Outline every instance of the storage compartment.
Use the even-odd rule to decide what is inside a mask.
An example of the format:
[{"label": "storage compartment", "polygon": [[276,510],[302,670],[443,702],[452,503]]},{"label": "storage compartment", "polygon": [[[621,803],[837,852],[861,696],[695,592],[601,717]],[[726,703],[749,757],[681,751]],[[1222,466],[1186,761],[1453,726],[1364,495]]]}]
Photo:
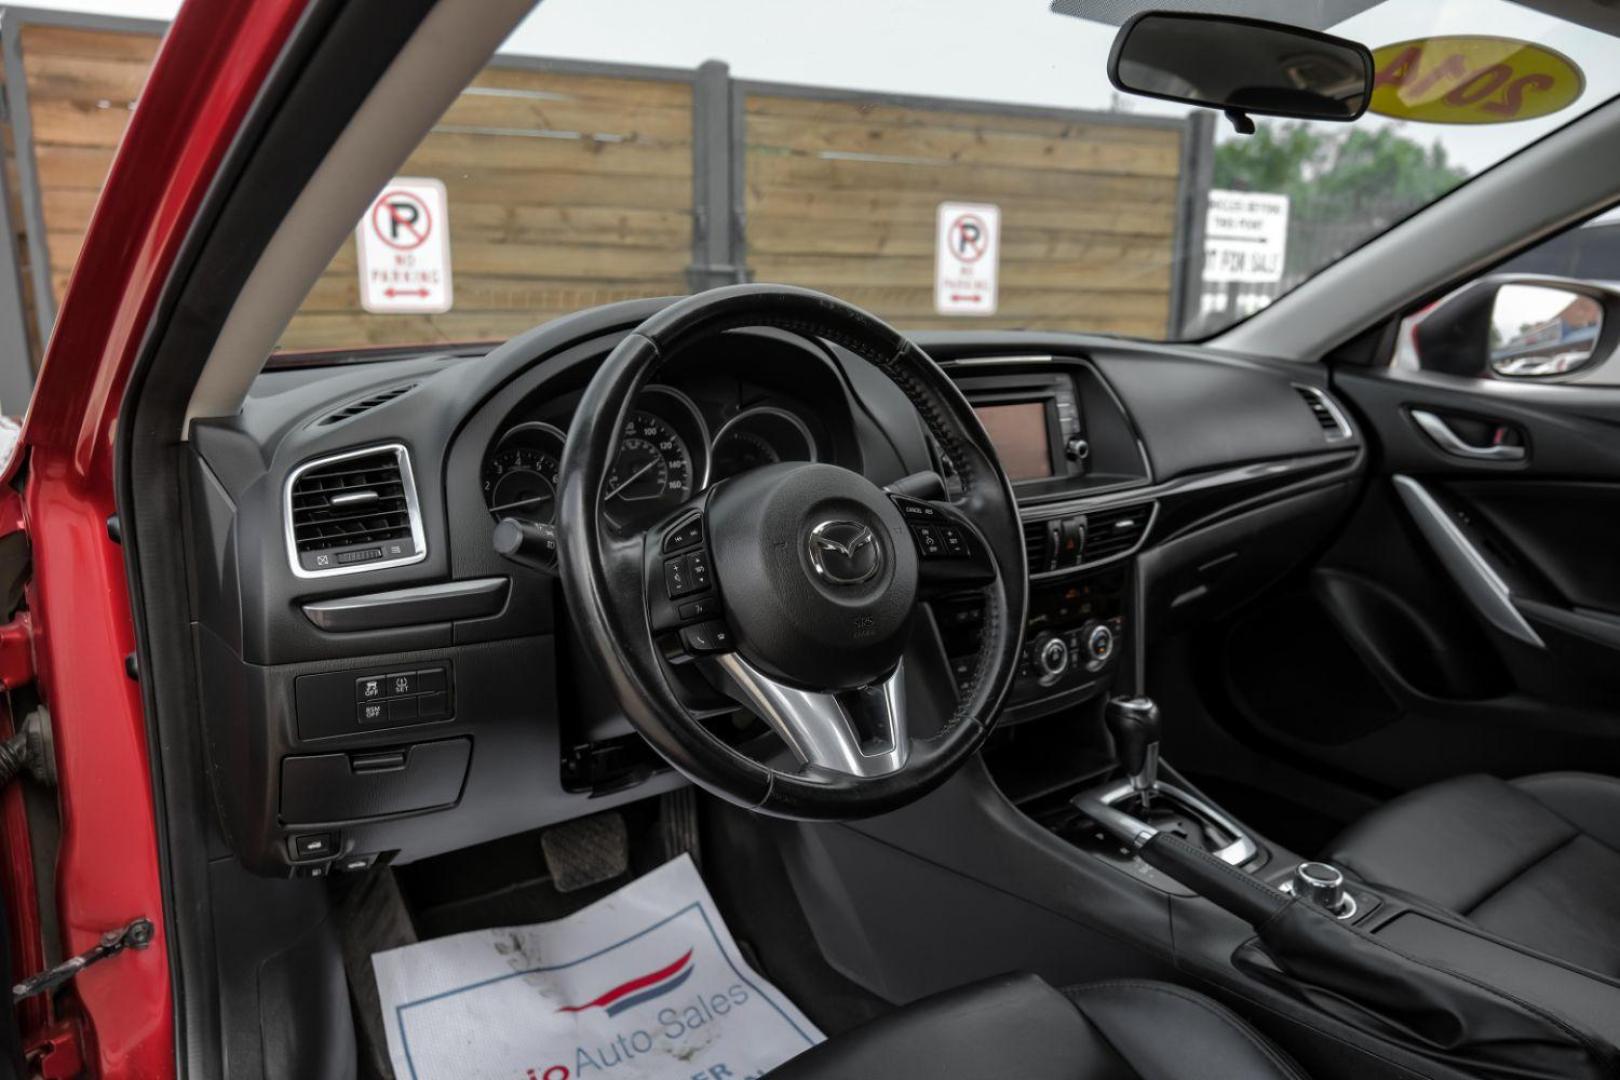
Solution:
[{"label": "storage compartment", "polygon": [[282,821],[288,825],[330,824],[452,806],[459,800],[470,762],[471,739],[459,738],[382,750],[287,757],[282,761],[280,807]]}]

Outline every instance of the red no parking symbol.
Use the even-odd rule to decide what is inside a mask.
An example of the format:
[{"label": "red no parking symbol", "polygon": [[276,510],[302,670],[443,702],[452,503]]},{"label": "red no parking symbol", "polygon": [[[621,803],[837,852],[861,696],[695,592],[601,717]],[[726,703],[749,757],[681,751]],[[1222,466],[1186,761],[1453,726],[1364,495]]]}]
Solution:
[{"label": "red no parking symbol", "polygon": [[985,255],[989,245],[989,231],[983,219],[974,214],[961,214],[952,221],[948,231],[948,242],[951,251],[958,260],[965,263],[976,262]]},{"label": "red no parking symbol", "polygon": [[421,246],[431,235],[433,224],[431,212],[423,199],[407,191],[395,190],[384,193],[373,206],[371,216],[372,228],[383,243],[398,250],[407,251]]}]

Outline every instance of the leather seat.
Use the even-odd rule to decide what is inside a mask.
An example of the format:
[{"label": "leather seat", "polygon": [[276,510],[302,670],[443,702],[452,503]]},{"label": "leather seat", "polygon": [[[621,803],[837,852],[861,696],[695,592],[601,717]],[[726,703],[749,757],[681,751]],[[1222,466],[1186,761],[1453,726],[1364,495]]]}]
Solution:
[{"label": "leather seat", "polygon": [[1554,773],[1507,782],[1488,776],[1468,776],[1426,787],[1395,799],[1349,829],[1333,844],[1325,858],[1372,886],[1404,892],[1462,916],[1486,931],[1610,977],[1620,977],[1620,780],[1585,773]]},{"label": "leather seat", "polygon": [[862,1077],[980,1080],[984,1077],[1016,1077],[1020,1080],[1193,1080],[1303,1080],[1304,1074],[1282,1053],[1231,1012],[1207,998],[1171,985],[1144,981],[1100,983],[1060,993],[1032,974],[1001,977],[928,998],[809,1050],[770,1073],[770,1080],[826,1080]]}]

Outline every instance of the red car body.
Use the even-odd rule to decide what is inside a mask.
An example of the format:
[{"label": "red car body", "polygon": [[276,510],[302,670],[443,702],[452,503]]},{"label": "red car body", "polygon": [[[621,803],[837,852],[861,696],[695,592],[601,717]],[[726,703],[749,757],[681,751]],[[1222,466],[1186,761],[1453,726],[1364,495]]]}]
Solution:
[{"label": "red car body", "polygon": [[[0,665],[9,675],[31,664],[53,714],[63,829],[56,892],[64,956],[90,949],[102,935],[144,915],[157,926],[153,944],[84,970],[72,983],[72,1015],[50,1015],[43,998],[30,999],[20,1015],[24,1044],[45,1076],[74,1075],[79,1057],[91,1076],[160,1078],[175,1075],[175,1017],[147,729],[140,684],[132,675],[135,642],[124,558],[108,527],[115,508],[114,430],[128,380],[184,244],[253,103],[305,6],[305,0],[213,0],[185,4],[167,35],[98,204],[49,343],[0,512],[0,532],[27,531],[34,569],[27,593],[29,618],[0,639]],[[45,955],[19,792],[9,791],[4,802],[5,874],[18,977],[40,971]]]}]

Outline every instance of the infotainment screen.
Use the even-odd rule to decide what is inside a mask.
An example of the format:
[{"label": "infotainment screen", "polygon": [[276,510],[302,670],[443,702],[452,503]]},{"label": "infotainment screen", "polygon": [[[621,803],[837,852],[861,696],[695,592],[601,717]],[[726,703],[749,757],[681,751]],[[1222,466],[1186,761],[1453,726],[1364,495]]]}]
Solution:
[{"label": "infotainment screen", "polygon": [[975,406],[975,411],[990,437],[1008,477],[1013,481],[1048,478],[1053,475],[1046,405],[1042,400],[1011,404],[985,404]]}]

